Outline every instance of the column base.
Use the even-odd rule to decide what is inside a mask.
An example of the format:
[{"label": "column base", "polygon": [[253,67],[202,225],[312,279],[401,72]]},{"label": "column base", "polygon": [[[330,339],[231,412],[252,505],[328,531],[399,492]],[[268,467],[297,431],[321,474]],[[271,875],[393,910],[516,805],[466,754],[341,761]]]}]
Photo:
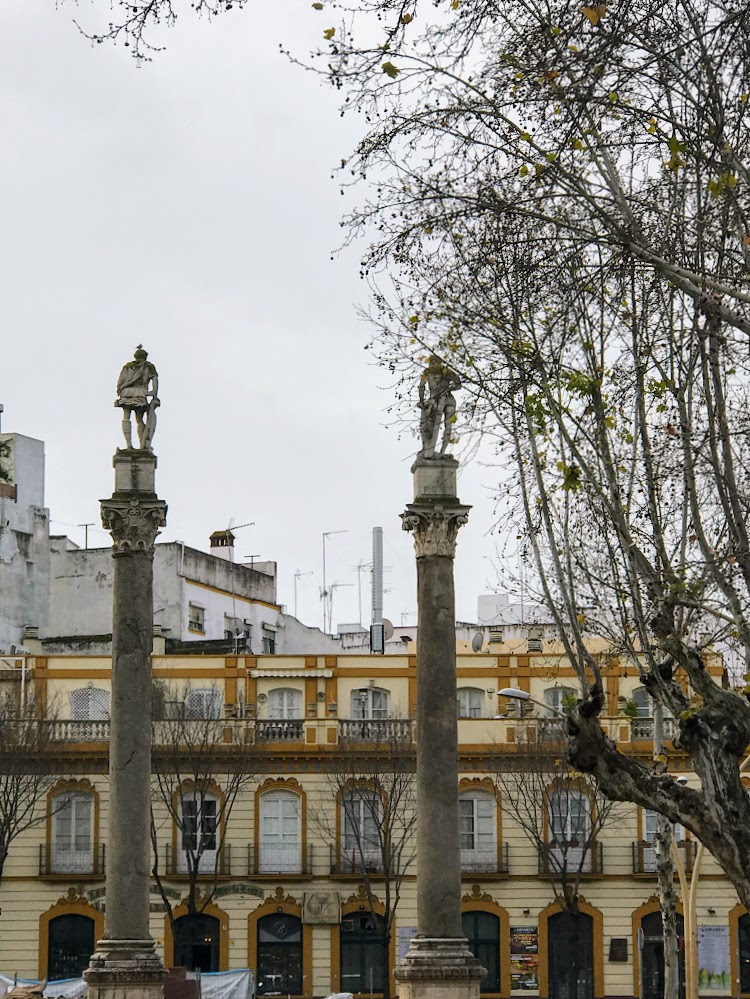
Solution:
[{"label": "column base", "polygon": [[167,974],[157,953],[152,939],[138,940],[122,940],[104,939],[97,942],[97,949],[91,958],[89,966],[83,973],[88,989],[88,999],[163,999],[165,982]]},{"label": "column base", "polygon": [[480,982],[487,973],[469,950],[466,938],[434,938],[417,936],[412,939],[410,947],[403,961],[394,971],[398,986],[399,999],[480,999]]}]

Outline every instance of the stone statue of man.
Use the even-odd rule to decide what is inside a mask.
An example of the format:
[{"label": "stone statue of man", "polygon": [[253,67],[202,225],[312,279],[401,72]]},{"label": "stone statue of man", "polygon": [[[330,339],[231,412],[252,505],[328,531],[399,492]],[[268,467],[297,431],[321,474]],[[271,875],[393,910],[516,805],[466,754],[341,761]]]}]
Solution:
[{"label": "stone statue of man", "polygon": [[156,427],[156,409],[160,404],[158,397],[158,376],[155,366],[147,360],[147,353],[139,343],[134,355],[134,360],[126,363],[123,367],[117,383],[117,398],[114,405],[123,409],[122,427],[128,450],[133,448],[132,437],[131,412],[135,417],[140,449],[151,450],[151,445]]},{"label": "stone statue of man", "polygon": [[461,382],[457,375],[435,355],[431,355],[427,368],[422,375],[419,386],[420,427],[422,446],[419,456],[428,459],[436,457],[436,449],[441,428],[443,428],[443,436],[439,456],[444,455],[451,439],[451,429],[456,413],[456,401],[452,391],[460,388]]}]

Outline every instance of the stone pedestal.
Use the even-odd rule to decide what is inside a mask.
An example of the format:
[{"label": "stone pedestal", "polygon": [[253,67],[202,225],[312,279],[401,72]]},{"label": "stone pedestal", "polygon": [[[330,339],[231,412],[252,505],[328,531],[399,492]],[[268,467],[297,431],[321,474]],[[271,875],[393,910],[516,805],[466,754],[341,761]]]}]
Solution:
[{"label": "stone pedestal", "polygon": [[101,503],[103,525],[112,533],[114,568],[112,660],[112,681],[109,766],[110,798],[106,874],[106,905],[104,934],[85,973],[90,999],[138,999],[157,999],[163,995],[163,983],[166,975],[149,932],[150,897],[151,675],[150,663],[153,635],[153,559],[155,538],[166,521],[166,505],[154,492],[155,457],[151,452],[126,449],[115,454],[115,494]]},{"label": "stone pedestal", "polygon": [[402,964],[396,970],[400,999],[479,999],[479,984],[485,972],[468,949],[461,922],[461,881],[458,803],[458,739],[457,735],[455,605],[453,567],[458,529],[467,521],[470,507],[461,504],[456,494],[457,461],[449,456],[429,459],[418,458],[413,467],[414,500],[402,515],[403,528],[413,532],[417,562],[418,588],[417,688],[416,724],[417,734],[417,933]]},{"label": "stone pedestal", "polygon": [[88,999],[162,999],[164,992],[164,984],[167,974],[155,950],[153,939],[135,940],[118,940],[105,938],[97,943],[97,950],[91,959],[89,967],[84,973],[88,988]]},{"label": "stone pedestal", "polygon": [[397,967],[394,974],[398,984],[399,999],[480,999],[480,982],[486,973],[468,949],[466,938],[435,938],[415,936],[402,964]]}]

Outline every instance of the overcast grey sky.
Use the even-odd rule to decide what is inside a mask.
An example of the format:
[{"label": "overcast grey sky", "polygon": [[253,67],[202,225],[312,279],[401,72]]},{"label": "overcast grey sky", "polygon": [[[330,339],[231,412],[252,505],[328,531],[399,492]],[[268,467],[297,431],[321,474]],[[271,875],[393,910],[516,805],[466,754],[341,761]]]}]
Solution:
[{"label": "overcast grey sky", "polygon": [[[346,529],[328,544],[328,582],[353,584],[335,591],[333,624],[359,618],[356,563],[371,560],[371,527],[383,526],[386,573],[385,613],[395,624],[416,622],[414,550],[397,517],[411,497],[410,465],[417,439],[388,424],[389,378],[363,349],[371,334],[355,313],[366,297],[354,251],[329,259],[342,238],[338,218],[356,194],[342,198],[330,171],[356,142],[358,121],[339,118],[337,94],[278,54],[280,41],[302,54],[317,45],[327,24],[307,0],[261,1],[211,22],[194,18],[186,1],[178,26],[158,33],[167,50],[139,69],[123,47],[91,46],[71,20],[94,27],[109,17],[109,1],[4,0],[0,14],[0,95],[2,204],[0,288],[4,329],[0,386],[4,428],[46,440],[47,496],[55,531],[83,541],[80,522],[99,521],[98,500],[112,492],[111,454],[120,443],[120,411],[113,408],[116,375],[141,341],[159,370],[161,407],[155,445],[159,494],[169,503],[168,526],[161,537],[206,549],[210,532],[234,523],[256,522],[237,533],[238,561],[252,554],[279,564],[279,599],[292,609],[294,570],[314,573],[299,579],[299,617],[320,624],[321,532]],[[458,539],[457,616],[474,620],[477,595],[495,586],[490,470],[475,464],[461,471],[460,499],[476,507]],[[92,532],[89,544],[107,544],[105,535]],[[363,620],[369,623],[369,593],[363,596]]]}]

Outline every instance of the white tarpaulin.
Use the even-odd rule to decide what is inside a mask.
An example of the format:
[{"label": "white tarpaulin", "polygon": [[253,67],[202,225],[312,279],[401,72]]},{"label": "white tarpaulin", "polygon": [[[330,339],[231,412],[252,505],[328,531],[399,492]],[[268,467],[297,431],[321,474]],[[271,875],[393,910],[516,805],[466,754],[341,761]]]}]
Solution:
[{"label": "white tarpaulin", "polygon": [[[202,999],[253,999],[253,975],[251,971],[244,969],[237,971],[210,973],[204,973],[200,975]],[[85,999],[87,992],[87,986],[82,978],[73,978],[48,983],[44,990],[44,995],[50,999]],[[13,987],[15,980],[5,975],[0,974],[0,989],[4,993]],[[35,984],[39,980],[18,978],[17,984]]]}]

